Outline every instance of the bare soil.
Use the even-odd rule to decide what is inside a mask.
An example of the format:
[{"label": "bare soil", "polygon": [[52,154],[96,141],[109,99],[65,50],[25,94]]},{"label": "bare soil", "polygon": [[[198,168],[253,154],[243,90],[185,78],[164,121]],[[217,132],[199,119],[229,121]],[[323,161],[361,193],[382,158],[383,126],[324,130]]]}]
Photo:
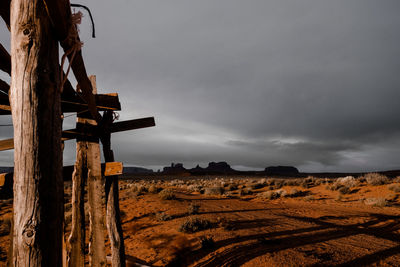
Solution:
[{"label": "bare soil", "polygon": [[[207,195],[195,192],[185,185],[177,185],[171,182],[155,183],[157,187],[170,188],[175,192],[176,200],[162,200],[157,193],[146,193],[138,194],[131,181],[122,181],[120,197],[126,252],[130,260],[153,266],[335,266],[400,266],[400,202],[398,198],[399,194],[389,190],[388,185],[373,186],[362,183],[352,188],[351,193],[338,197],[338,191],[331,191],[324,185],[311,185],[309,189],[298,186],[285,186],[280,189],[289,192],[296,189],[305,193],[296,197],[282,197],[271,200],[260,197],[259,193],[269,190],[268,186],[253,190],[250,195],[239,196],[237,189],[226,195]],[[11,217],[11,203],[2,203],[0,209],[0,267],[5,264],[9,242],[5,221]],[[191,218],[197,218],[210,221],[210,228],[192,233],[184,233],[179,231],[181,224]],[[373,198],[386,198],[386,206],[368,205]],[[192,203],[199,206],[198,214],[188,215],[188,208]],[[160,212],[164,212],[164,220],[160,219]],[[148,186],[151,182],[141,182]],[[246,181],[237,181],[238,185]]]}]

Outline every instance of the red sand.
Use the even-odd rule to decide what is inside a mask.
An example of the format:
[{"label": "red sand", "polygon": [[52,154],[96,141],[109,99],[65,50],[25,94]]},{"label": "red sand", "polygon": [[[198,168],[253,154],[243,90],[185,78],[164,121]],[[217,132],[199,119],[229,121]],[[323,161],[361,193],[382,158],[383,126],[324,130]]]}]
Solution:
[{"label": "red sand", "polygon": [[[157,194],[146,193],[137,197],[132,193],[132,188],[126,188],[121,191],[121,207],[126,250],[126,254],[141,260],[149,265],[162,266],[169,264],[180,264],[184,266],[357,266],[400,266],[400,216],[398,194],[388,190],[388,185],[357,187],[358,192],[344,196],[340,202],[336,200],[338,192],[325,189],[325,184],[307,189],[296,187],[282,187],[288,191],[293,188],[308,190],[312,197],[282,198],[274,200],[261,199],[255,195],[267,189],[257,189],[255,193],[249,196],[229,198],[224,196],[214,196],[192,193],[184,188],[175,188],[177,200],[161,200]],[[213,228],[190,234],[178,232],[180,225],[189,217],[196,217],[209,220]],[[366,205],[360,198],[384,197],[392,199],[389,207],[378,207]],[[0,265],[3,266],[6,260],[9,238],[4,234],[0,239]],[[187,215],[187,209],[191,202],[200,205],[199,215]],[[11,204],[3,205],[0,210],[1,221],[10,216]],[[163,211],[174,218],[167,221],[157,221],[155,212]],[[201,248],[201,237],[213,238],[214,245],[207,248]]]}]

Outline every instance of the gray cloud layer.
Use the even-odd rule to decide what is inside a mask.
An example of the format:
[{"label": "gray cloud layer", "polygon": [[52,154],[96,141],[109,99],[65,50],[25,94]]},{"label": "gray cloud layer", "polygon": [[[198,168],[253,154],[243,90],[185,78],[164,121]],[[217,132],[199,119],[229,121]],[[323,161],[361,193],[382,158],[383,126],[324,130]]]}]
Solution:
[{"label": "gray cloud layer", "polygon": [[[87,0],[82,2],[90,7],[94,14],[98,39],[89,39],[90,22],[86,17],[80,31],[85,43],[84,54],[89,72],[97,74],[98,86],[102,92],[119,91],[122,104],[121,119],[128,119],[155,114],[157,128],[113,135],[113,144],[117,158],[127,165],[158,166],[165,165],[172,161],[182,162],[189,166],[210,161],[225,160],[236,166],[260,168],[273,164],[291,164],[306,170],[336,170],[349,171],[399,168],[400,164],[396,156],[399,152],[400,127],[397,121],[400,107],[397,103],[400,98],[400,55],[399,18],[400,5],[399,1],[341,0],[266,1],[262,0],[241,1],[237,0],[171,1],[99,1]],[[65,157],[66,164],[74,161],[73,144],[69,144]],[[6,157],[1,153],[0,162],[9,162],[10,153]],[[7,32],[0,31],[1,40],[7,40]],[[73,118],[65,122],[73,127]],[[1,137],[7,134],[2,130]]]}]

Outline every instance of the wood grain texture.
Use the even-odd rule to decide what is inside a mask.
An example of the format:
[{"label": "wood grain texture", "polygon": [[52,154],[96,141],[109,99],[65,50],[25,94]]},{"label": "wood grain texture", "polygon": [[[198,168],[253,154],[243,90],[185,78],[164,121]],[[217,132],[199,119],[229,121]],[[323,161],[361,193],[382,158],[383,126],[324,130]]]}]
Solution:
[{"label": "wood grain texture", "polygon": [[76,162],[74,166],[74,170],[72,176],[72,209],[71,232],[68,239],[67,248],[67,261],[69,267],[84,267],[85,245],[85,222],[84,199],[84,190],[85,182],[84,167],[86,164],[86,153],[81,150],[86,150],[86,146],[81,142],[77,142],[76,147]]},{"label": "wood grain texture", "polygon": [[52,33],[49,20],[42,1],[36,0],[13,0],[11,6],[11,51],[12,59],[10,103],[13,111],[12,116],[14,127],[14,209],[13,248],[13,266],[62,266],[63,202],[62,158],[61,147],[61,112],[60,103],[61,99],[59,89],[58,44]]},{"label": "wood grain texture", "polygon": [[[87,142],[87,158],[88,180],[88,193],[89,215],[89,262],[90,266],[106,266],[106,261],[104,230],[103,210],[104,205],[102,197],[104,193],[104,185],[101,173],[101,163],[99,139],[94,142]],[[94,76],[89,76],[93,90],[93,94],[97,94],[96,77]],[[79,123],[85,123],[94,125],[98,124],[94,120],[80,119]]]}]

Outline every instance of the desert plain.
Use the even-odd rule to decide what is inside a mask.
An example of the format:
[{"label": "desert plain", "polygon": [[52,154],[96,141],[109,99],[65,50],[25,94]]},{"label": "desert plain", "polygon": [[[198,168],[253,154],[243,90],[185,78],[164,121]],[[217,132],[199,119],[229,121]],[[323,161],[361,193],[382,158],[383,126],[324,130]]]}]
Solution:
[{"label": "desert plain", "polygon": [[[242,177],[224,176],[178,177],[130,177],[120,181],[120,205],[126,255],[132,266],[235,266],[398,266],[400,261],[400,199],[400,177],[389,177],[376,173],[371,173],[360,177],[324,178],[309,177],[301,178]],[[5,266],[10,242],[9,234],[12,214],[12,199],[3,199],[0,203],[0,266]],[[66,240],[69,234],[71,219],[71,182],[66,181],[65,186],[65,220]]]}]

